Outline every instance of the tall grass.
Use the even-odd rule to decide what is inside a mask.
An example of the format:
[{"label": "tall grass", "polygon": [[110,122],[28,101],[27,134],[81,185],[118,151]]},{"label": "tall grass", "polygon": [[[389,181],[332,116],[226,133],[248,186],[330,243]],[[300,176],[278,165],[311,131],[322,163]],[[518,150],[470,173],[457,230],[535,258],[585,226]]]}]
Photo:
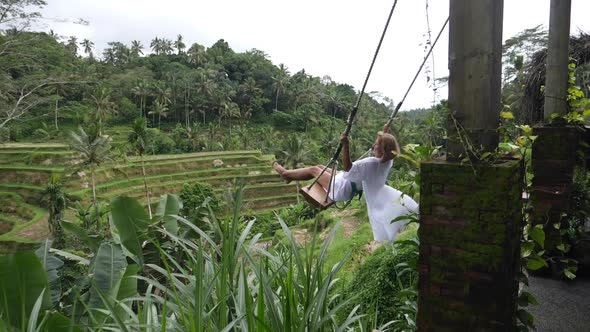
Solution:
[{"label": "tall grass", "polygon": [[[355,308],[346,313],[342,312],[349,303],[338,294],[339,280],[335,277],[346,261],[347,255],[330,267],[326,266],[328,248],[336,233],[336,227],[322,243],[316,235],[306,248],[299,247],[285,222],[277,215],[277,220],[288,240],[268,250],[258,243],[262,234],[250,234],[256,220],[245,221],[240,215],[243,199],[243,187],[232,194],[233,215],[220,221],[209,208],[204,215],[205,226],[199,227],[182,217],[174,216],[180,231],[170,231],[158,224],[151,225],[149,241],[143,245],[155,248],[157,259],[146,257],[142,272],[130,274],[129,264],[124,276],[119,279],[116,291],[105,289],[91,282],[92,295],[101,300],[101,304],[92,303],[82,295],[76,297],[75,309],[69,313],[69,327],[82,327],[99,331],[319,331],[343,331],[353,329],[362,317]],[[55,312],[42,313],[37,305],[31,315],[26,330],[46,330]],[[121,293],[130,294],[121,298]]]}]

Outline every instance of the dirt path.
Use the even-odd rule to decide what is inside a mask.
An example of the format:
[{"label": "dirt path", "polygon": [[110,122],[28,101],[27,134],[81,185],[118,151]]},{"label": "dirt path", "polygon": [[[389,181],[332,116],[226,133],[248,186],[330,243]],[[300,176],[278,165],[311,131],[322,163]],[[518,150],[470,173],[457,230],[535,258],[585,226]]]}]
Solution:
[{"label": "dirt path", "polygon": [[33,241],[42,241],[49,238],[50,234],[47,217],[44,217],[43,219],[32,225],[16,232],[11,236],[13,237],[24,238]]}]

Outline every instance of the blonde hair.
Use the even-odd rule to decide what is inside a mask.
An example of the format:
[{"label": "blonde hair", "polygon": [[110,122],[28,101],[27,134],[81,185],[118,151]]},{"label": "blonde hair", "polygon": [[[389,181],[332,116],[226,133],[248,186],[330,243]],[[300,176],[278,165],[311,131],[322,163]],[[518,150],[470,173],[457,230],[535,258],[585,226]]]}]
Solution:
[{"label": "blonde hair", "polygon": [[391,134],[380,131],[377,136],[381,143],[384,153],[382,160],[385,161],[391,160],[400,155],[401,153],[399,145],[396,138]]}]

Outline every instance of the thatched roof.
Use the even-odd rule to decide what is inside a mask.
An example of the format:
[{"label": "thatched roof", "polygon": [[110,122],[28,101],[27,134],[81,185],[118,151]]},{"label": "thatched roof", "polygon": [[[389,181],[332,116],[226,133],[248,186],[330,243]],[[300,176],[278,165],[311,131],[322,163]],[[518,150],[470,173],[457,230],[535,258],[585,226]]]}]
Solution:
[{"label": "thatched roof", "polygon": [[[526,116],[525,121],[532,124],[537,123],[543,120],[544,95],[541,90],[541,86],[545,85],[547,48],[534,54],[526,68],[527,74],[524,95],[522,103],[523,111]],[[570,58],[574,59],[579,67],[582,65],[590,63],[590,34],[581,31],[578,36],[574,36],[570,37]]]}]

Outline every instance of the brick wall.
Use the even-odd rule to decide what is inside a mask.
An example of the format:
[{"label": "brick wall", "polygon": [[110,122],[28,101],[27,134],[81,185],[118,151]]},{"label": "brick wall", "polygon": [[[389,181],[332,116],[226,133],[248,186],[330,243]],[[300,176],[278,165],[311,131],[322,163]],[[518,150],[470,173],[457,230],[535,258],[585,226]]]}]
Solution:
[{"label": "brick wall", "polygon": [[520,238],[522,179],[522,165],[520,161],[513,160],[496,165],[475,165],[446,162],[428,162],[421,165],[420,237],[418,331],[461,331],[465,330],[502,331],[514,331],[516,324],[515,317],[517,302]]},{"label": "brick wall", "polygon": [[534,174],[531,191],[531,199],[533,207],[533,223],[538,224],[548,224],[545,228],[546,238],[546,248],[551,251],[560,241],[559,231],[553,228],[552,224],[560,221],[561,214],[569,210],[574,168],[576,161],[579,137],[582,132],[580,128],[574,127],[548,127],[535,127],[533,132],[537,137],[533,145],[531,166]]}]

